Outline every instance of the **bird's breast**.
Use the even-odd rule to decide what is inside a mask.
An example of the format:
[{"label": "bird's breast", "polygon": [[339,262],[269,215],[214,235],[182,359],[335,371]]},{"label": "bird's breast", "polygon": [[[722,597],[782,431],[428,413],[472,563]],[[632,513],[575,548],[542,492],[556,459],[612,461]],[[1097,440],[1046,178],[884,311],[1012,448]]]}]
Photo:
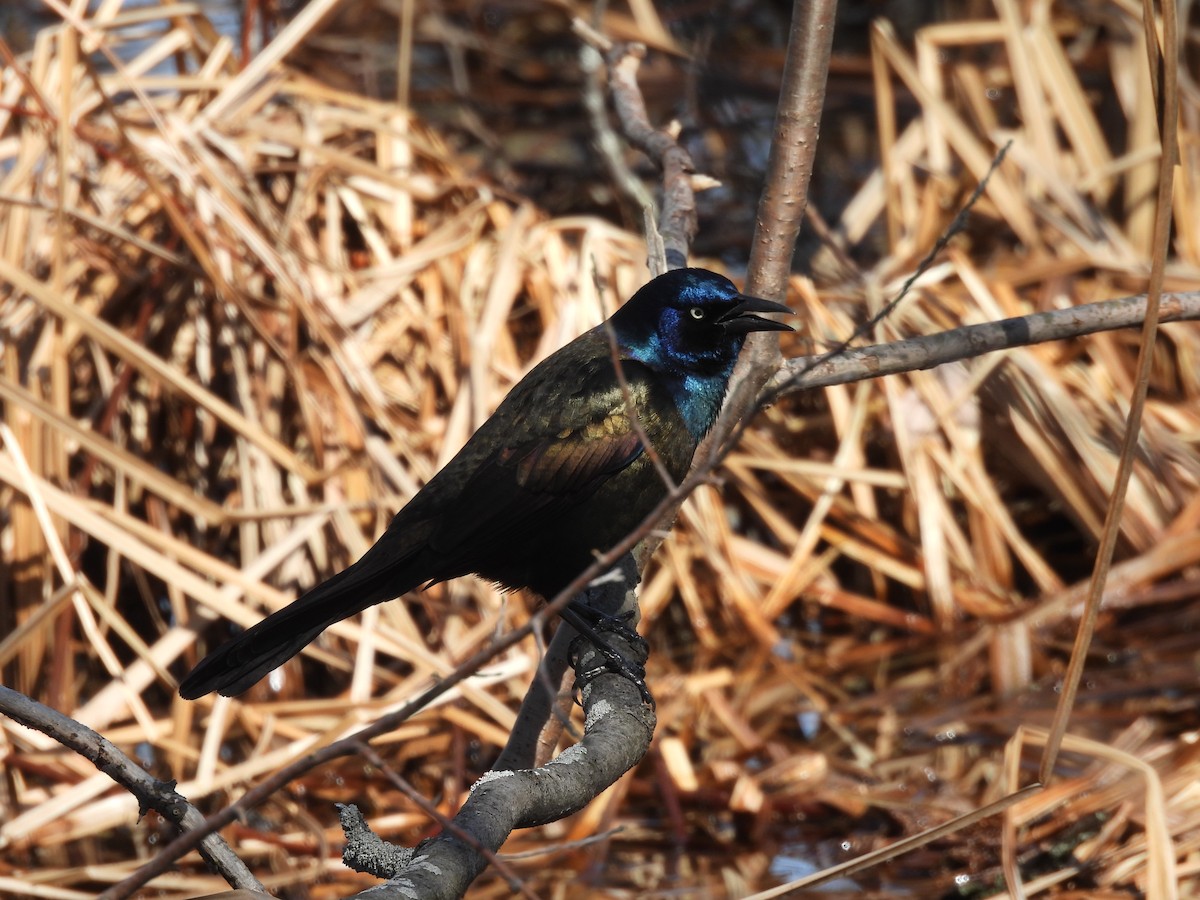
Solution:
[{"label": "bird's breast", "polygon": [[675,404],[686,428],[696,442],[702,440],[714,423],[723,403],[727,379],[717,379],[692,375],[683,378],[679,387],[674,393]]}]

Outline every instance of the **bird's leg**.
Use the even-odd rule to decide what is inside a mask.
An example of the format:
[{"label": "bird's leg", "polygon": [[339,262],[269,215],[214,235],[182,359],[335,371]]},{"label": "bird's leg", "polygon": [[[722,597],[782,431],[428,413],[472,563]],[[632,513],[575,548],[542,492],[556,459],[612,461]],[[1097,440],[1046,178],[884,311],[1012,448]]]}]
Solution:
[{"label": "bird's leg", "polygon": [[567,609],[586,622],[591,623],[594,630],[623,635],[630,642],[639,645],[645,644],[645,641],[630,624],[637,612],[632,609],[614,613],[599,609],[587,602],[577,598],[567,605]]},{"label": "bird's leg", "polygon": [[[623,639],[635,648],[635,652],[645,658],[649,645],[626,621],[627,617],[610,615],[580,603],[570,603],[560,611],[561,618],[578,632],[581,638],[587,639],[605,659],[604,664],[576,674],[576,687],[580,689],[600,675],[608,673],[616,674],[626,678],[638,687],[644,701],[652,708],[656,705],[646,685],[644,664],[637,662],[631,662],[613,647],[601,636],[601,632],[607,632]],[[577,660],[581,654],[573,641],[570,653],[572,658]]]}]

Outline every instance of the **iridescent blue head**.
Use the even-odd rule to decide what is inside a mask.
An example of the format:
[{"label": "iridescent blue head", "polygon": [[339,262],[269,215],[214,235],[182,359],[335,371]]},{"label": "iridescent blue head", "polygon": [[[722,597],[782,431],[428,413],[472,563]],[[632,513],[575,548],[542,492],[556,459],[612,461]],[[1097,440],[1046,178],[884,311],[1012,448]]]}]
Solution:
[{"label": "iridescent blue head", "polygon": [[781,304],[740,294],[733,283],[719,274],[700,268],[682,268],[665,273],[644,285],[610,320],[622,348],[631,357],[662,373],[722,380],[728,378],[747,334],[754,331],[791,331],[789,326],[753,314],[761,312],[790,314],[791,310]]},{"label": "iridescent blue head", "polygon": [[785,324],[759,317],[753,313],[792,313],[787,307],[773,302],[740,294],[733,283],[721,275],[700,268],[687,268],[670,271],[648,282],[609,320],[623,355],[649,366],[670,391],[692,437],[698,442],[712,425],[719,412],[736,360],[748,332],[793,330]]}]

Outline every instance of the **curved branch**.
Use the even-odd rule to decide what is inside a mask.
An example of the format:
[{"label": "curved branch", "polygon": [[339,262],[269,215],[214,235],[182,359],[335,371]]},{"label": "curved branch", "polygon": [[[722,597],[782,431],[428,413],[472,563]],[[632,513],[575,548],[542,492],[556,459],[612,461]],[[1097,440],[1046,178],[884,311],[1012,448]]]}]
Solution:
[{"label": "curved branch", "polygon": [[537,765],[538,758],[545,759],[553,748],[546,748],[542,745],[547,739],[547,729],[553,725],[556,718],[565,718],[569,712],[566,699],[561,701],[559,696],[570,662],[570,647],[577,634],[565,621],[558,625],[544,652],[536,673],[523,699],[505,746],[493,765],[493,770],[529,769]]},{"label": "curved branch", "polygon": [[584,53],[586,83],[585,100],[601,151],[618,185],[641,205],[646,214],[646,238],[649,246],[648,263],[652,277],[671,269],[686,266],[691,243],[698,229],[693,182],[695,167],[691,157],[670,131],[651,125],[637,77],[638,69],[648,50],[640,43],[615,43],[577,17],[572,24],[573,31],[596,54],[602,54],[608,66],[608,87],[623,136],[630,145],[642,151],[662,173],[662,202],[657,231],[649,220],[651,200],[648,192],[628,169],[620,155],[620,149],[603,116],[602,100],[593,80],[592,57]]},{"label": "curved branch", "polygon": [[616,45],[608,55],[612,97],[624,134],[631,144],[646,154],[661,171],[663,198],[658,230],[662,237],[667,268],[678,268],[686,265],[692,240],[698,229],[694,194],[690,176],[696,171],[691,157],[671,133],[651,127],[637,79],[637,72],[647,51],[643,44]]},{"label": "curved branch", "polygon": [[[390,852],[365,829],[365,823],[345,809],[342,820],[348,827],[346,861],[352,868],[369,867],[376,872],[380,859],[401,861],[405,867],[386,882],[365,892],[372,898],[460,898],[487,863],[487,851],[496,852],[514,829],[543,825],[579,811],[642,759],[649,747],[656,723],[654,710],[643,703],[638,687],[625,677],[605,672],[584,684],[580,692],[585,718],[584,737],[543,767],[518,770],[493,770],[478,781],[449,828],[410,851]],[[588,592],[590,605],[600,610],[614,603],[636,610],[637,571],[632,559],[626,555],[618,577],[604,579]],[[645,660],[645,649],[610,631],[604,638],[627,659]],[[577,672],[604,666],[604,655],[584,640],[576,664]]]}]

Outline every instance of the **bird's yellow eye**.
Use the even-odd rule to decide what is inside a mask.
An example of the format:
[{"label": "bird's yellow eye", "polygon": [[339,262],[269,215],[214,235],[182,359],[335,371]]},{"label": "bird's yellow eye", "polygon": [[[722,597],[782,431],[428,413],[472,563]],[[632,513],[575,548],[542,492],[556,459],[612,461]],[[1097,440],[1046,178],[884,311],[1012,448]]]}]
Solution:
[{"label": "bird's yellow eye", "polygon": [[693,319],[700,320],[704,319],[705,315],[705,309],[698,307],[690,307],[690,313]]}]

